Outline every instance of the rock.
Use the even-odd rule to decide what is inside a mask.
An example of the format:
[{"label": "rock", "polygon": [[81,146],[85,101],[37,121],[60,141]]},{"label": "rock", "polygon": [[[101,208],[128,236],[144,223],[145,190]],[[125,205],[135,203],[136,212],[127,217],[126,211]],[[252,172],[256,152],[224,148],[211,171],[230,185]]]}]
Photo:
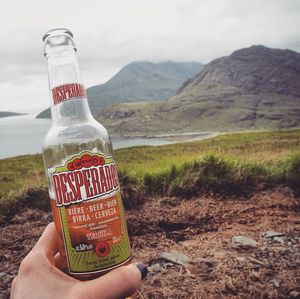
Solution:
[{"label": "rock", "polygon": [[176,264],[182,265],[189,264],[187,263],[191,262],[191,258],[179,252],[163,252],[158,258],[158,259],[162,259],[168,261],[169,261]]},{"label": "rock", "polygon": [[294,290],[289,293],[289,298],[298,299],[300,299],[300,292]]},{"label": "rock", "polygon": [[246,224],[249,222],[245,219],[241,219],[237,221],[239,224]]},{"label": "rock", "polygon": [[246,258],[242,257],[237,257],[236,260],[240,262],[245,262],[246,260]]},{"label": "rock", "polygon": [[277,288],[281,287],[280,286],[280,281],[276,279],[272,279],[271,281],[270,279],[270,283],[271,283]]},{"label": "rock", "polygon": [[262,261],[255,258],[249,257],[249,260],[254,263],[257,264],[264,266],[266,265],[266,263]]},{"label": "rock", "polygon": [[300,259],[296,259],[295,261],[294,259],[294,263],[298,265],[300,265]]},{"label": "rock", "polygon": [[256,248],[258,244],[255,240],[245,236],[234,236],[232,239],[232,246],[235,248]]},{"label": "rock", "polygon": [[263,233],[262,234],[263,237],[268,238],[281,237],[285,236],[285,234],[280,232],[272,231],[274,230],[271,230],[267,231]]},{"label": "rock", "polygon": [[274,237],[274,241],[278,242],[282,244],[284,244],[284,237]]},{"label": "rock", "polygon": [[152,266],[148,266],[148,269],[150,273],[159,272],[163,271],[163,269],[159,263],[155,263],[155,264],[150,265]]},{"label": "rock", "polygon": [[222,250],[214,252],[214,257],[220,258],[222,259],[228,256],[229,254],[229,252],[224,250]]},{"label": "rock", "polygon": [[276,249],[279,254],[284,255],[290,252],[290,249],[286,247],[277,247]]},{"label": "rock", "polygon": [[199,259],[195,259],[193,262],[193,263],[205,265],[206,267],[211,268],[215,267],[217,264],[218,263],[214,260],[206,258],[197,258]]},{"label": "rock", "polygon": [[260,273],[256,271],[252,271],[251,276],[253,277],[255,281],[260,281]]}]

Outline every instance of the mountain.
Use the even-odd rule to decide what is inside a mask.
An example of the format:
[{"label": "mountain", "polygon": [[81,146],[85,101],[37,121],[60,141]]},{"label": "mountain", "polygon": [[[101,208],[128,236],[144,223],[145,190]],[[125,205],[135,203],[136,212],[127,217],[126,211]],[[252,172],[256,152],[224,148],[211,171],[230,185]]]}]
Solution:
[{"label": "mountain", "polygon": [[[198,73],[202,67],[202,64],[197,62],[176,62],[168,61],[160,63],[145,62],[133,62],[127,65],[118,72],[117,74],[104,84],[91,87],[87,89],[88,102],[91,110],[94,115],[98,115],[100,112],[116,103],[147,101],[161,101],[166,100],[175,94],[178,89],[184,81]],[[37,118],[50,118],[50,108],[38,114]]]},{"label": "mountain", "polygon": [[115,105],[108,110],[100,114],[98,118],[109,130],[113,134],[119,135],[128,133],[132,135],[200,131],[223,131],[251,129],[286,129],[300,126],[300,54],[290,50],[273,49],[258,45],[234,51],[230,56],[219,58],[205,65],[201,71],[193,77],[187,80],[178,90],[175,96],[171,97],[168,101],[154,104],[145,103],[141,105],[137,103],[133,104]]},{"label": "mountain", "polygon": [[8,112],[6,111],[0,111],[0,118],[12,116],[15,116],[24,115],[24,113]]}]

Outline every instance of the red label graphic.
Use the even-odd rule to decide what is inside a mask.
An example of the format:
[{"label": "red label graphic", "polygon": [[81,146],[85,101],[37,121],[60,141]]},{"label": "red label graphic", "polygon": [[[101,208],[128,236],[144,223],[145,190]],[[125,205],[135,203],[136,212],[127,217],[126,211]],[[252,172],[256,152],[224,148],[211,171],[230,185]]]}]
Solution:
[{"label": "red label graphic", "polygon": [[[68,205],[74,203],[85,201],[89,199],[102,196],[110,193],[118,189],[119,185],[115,163],[111,163],[105,165],[87,169],[83,169],[74,171],[66,172],[62,172],[58,174],[53,174],[52,178],[53,178],[54,189],[56,194],[56,206],[63,206]],[[75,164],[75,162],[79,164],[80,159],[75,159],[73,163]]]},{"label": "red label graphic", "polygon": [[66,84],[58,86],[52,89],[52,98],[53,96],[54,105],[58,104],[66,100],[71,100],[69,99],[84,97],[85,95],[85,89],[83,85],[81,84],[76,83],[72,83],[70,84]]},{"label": "red label graphic", "polygon": [[98,256],[100,257],[104,257],[109,254],[110,248],[107,242],[102,241],[98,243],[97,244],[95,248],[95,251]]}]

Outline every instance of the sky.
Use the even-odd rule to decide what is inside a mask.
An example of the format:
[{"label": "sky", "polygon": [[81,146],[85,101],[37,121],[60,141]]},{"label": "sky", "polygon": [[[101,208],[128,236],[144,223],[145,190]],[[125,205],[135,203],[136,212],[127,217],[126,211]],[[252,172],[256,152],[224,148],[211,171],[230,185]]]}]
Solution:
[{"label": "sky", "polygon": [[61,27],[70,29],[74,35],[74,41],[77,47],[79,64],[86,87],[104,83],[130,62],[143,60],[158,62],[167,60],[180,61],[196,61],[207,63],[216,58],[232,54],[234,50],[259,44],[274,48],[290,49],[300,53],[300,0],[144,0],[88,0],[84,1],[72,0],[54,0],[48,1],[22,0],[0,0],[0,111],[11,111],[37,113],[50,105],[46,61],[43,56],[42,36],[47,30]]}]

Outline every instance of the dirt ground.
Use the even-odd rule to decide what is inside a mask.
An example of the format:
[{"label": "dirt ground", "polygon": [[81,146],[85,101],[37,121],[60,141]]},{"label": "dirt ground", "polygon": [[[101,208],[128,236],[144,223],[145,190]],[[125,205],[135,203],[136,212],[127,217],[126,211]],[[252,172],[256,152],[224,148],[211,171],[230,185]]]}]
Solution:
[{"label": "dirt ground", "polygon": [[[149,265],[151,271],[138,292],[138,298],[145,298],[300,298],[300,199],[294,198],[290,189],[282,188],[275,190],[258,193],[250,199],[244,200],[231,198],[226,200],[207,196],[185,200],[177,198],[155,198],[147,201],[141,209],[127,211],[129,232],[136,261],[141,261]],[[25,209],[20,213],[7,225],[0,229],[0,298],[9,298],[10,284],[17,271],[19,263],[35,243],[47,223],[51,222],[51,214],[38,210]],[[179,252],[189,257],[189,261],[182,265],[157,258],[164,252]],[[255,240],[257,244],[253,247],[237,248],[233,246],[232,237],[241,235]],[[263,233],[270,230],[282,233],[280,237],[265,237]]]}]

